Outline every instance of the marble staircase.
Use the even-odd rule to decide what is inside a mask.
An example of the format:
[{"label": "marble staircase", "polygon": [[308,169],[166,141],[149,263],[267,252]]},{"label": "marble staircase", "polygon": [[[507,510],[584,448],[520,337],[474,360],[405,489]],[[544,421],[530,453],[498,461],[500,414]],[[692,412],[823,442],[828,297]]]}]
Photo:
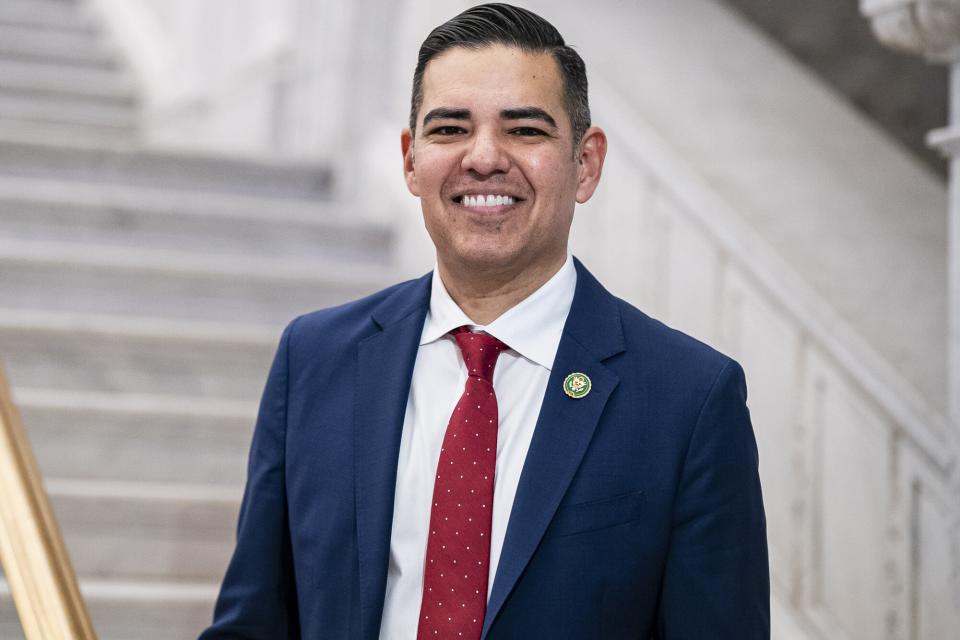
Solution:
[{"label": "marble staircase", "polygon": [[74,0],[5,0],[0,5],[0,131],[39,132],[45,134],[92,140],[132,140],[137,129],[137,93],[133,79],[81,3]]},{"label": "marble staircase", "polygon": [[[210,619],[213,600],[231,550],[247,451],[260,392],[282,325],[298,313],[348,300],[379,288],[390,280],[394,241],[391,233],[331,199],[331,174],[325,167],[268,158],[217,157],[145,148],[137,142],[137,99],[134,83],[79,2],[64,0],[5,0],[0,6],[0,362],[8,374],[98,633],[105,640],[194,638]],[[22,637],[6,584],[0,581],[0,639]]]}]

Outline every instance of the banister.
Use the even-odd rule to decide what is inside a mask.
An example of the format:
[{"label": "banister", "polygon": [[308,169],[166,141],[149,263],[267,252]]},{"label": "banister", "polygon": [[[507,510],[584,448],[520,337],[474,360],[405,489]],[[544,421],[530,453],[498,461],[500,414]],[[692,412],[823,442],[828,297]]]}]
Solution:
[{"label": "banister", "polygon": [[0,559],[27,640],[96,640],[96,634],[79,590],[77,581],[61,534],[42,483],[41,475],[4,375],[0,369]]},{"label": "banister", "polygon": [[683,205],[680,211],[692,220],[722,252],[753,284],[758,292],[771,304],[786,311],[806,334],[822,347],[825,353],[862,391],[928,455],[941,473],[949,474],[957,464],[956,451],[960,451],[960,433],[947,416],[936,409],[887,363],[820,298],[800,276],[768,248],[755,232],[742,222],[731,206],[709,188],[657,135],[654,130],[628,115],[630,111],[611,82],[596,72],[590,81],[602,97],[602,111],[614,122],[605,128],[617,132],[618,146],[631,161],[642,166]]},{"label": "banister", "polygon": [[[790,455],[790,479],[764,487],[767,504],[789,505],[789,517],[781,505],[780,529],[771,529],[771,548],[781,552],[770,557],[774,602],[784,616],[817,637],[854,638],[863,624],[897,630],[922,623],[932,629],[956,628],[960,590],[960,554],[955,543],[960,526],[960,427],[919,392],[910,379],[884,358],[743,220],[737,209],[637,114],[611,81],[600,72],[592,75],[591,84],[597,91],[596,109],[617,144],[618,159],[629,167],[623,172],[642,182],[648,218],[656,201],[668,201],[672,223],[691,229],[709,250],[713,268],[778,316],[796,340],[796,367],[786,374],[795,390],[795,413],[780,424],[771,448]],[[862,439],[864,467],[876,472],[864,478],[883,502],[871,501],[862,520],[826,519],[826,506],[837,497],[826,488],[836,489],[843,481],[827,480],[824,433],[839,428]],[[881,565],[875,611],[850,613],[849,602],[837,594],[838,575],[856,575]],[[874,557],[824,559],[823,548],[837,544],[838,532],[852,527],[860,538],[883,550]],[[839,396],[849,391],[850,405],[865,410],[827,424],[822,412],[827,392]],[[732,339],[721,348],[734,350],[743,341],[723,332],[724,305],[717,303],[715,339]],[[925,593],[946,592],[942,600],[921,605]],[[654,242],[667,245],[666,232],[650,224],[646,231],[662,234]],[[895,630],[882,637],[902,637]],[[636,210],[620,206],[630,215]]]}]

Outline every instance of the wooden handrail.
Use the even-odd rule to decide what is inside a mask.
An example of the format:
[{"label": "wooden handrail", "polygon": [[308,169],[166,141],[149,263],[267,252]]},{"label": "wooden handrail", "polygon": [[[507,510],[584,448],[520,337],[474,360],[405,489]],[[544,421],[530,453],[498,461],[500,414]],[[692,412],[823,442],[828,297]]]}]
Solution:
[{"label": "wooden handrail", "polygon": [[96,635],[78,587],[77,581],[42,482],[41,476],[18,412],[12,401],[6,378],[0,369],[0,557],[25,636],[27,640],[96,640]]}]

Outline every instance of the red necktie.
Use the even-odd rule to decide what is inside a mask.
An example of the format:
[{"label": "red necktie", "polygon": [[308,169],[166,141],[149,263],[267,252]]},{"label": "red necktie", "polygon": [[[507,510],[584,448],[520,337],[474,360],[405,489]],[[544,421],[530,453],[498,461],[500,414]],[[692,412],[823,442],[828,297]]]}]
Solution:
[{"label": "red necktie", "polygon": [[424,585],[417,638],[425,639],[479,640],[486,608],[498,419],[497,402],[492,383],[494,369],[499,353],[509,347],[485,333],[473,333],[463,326],[451,332],[459,344],[468,373],[464,391],[451,416],[443,441],[435,481],[425,564]]}]

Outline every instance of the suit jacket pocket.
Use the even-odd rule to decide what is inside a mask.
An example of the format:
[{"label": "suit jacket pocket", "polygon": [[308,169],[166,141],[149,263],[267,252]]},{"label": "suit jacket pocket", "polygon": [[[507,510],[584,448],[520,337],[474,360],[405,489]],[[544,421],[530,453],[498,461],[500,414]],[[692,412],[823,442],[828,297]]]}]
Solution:
[{"label": "suit jacket pocket", "polygon": [[637,491],[608,498],[562,506],[558,509],[545,534],[545,538],[565,536],[613,527],[640,518],[643,492]]}]

